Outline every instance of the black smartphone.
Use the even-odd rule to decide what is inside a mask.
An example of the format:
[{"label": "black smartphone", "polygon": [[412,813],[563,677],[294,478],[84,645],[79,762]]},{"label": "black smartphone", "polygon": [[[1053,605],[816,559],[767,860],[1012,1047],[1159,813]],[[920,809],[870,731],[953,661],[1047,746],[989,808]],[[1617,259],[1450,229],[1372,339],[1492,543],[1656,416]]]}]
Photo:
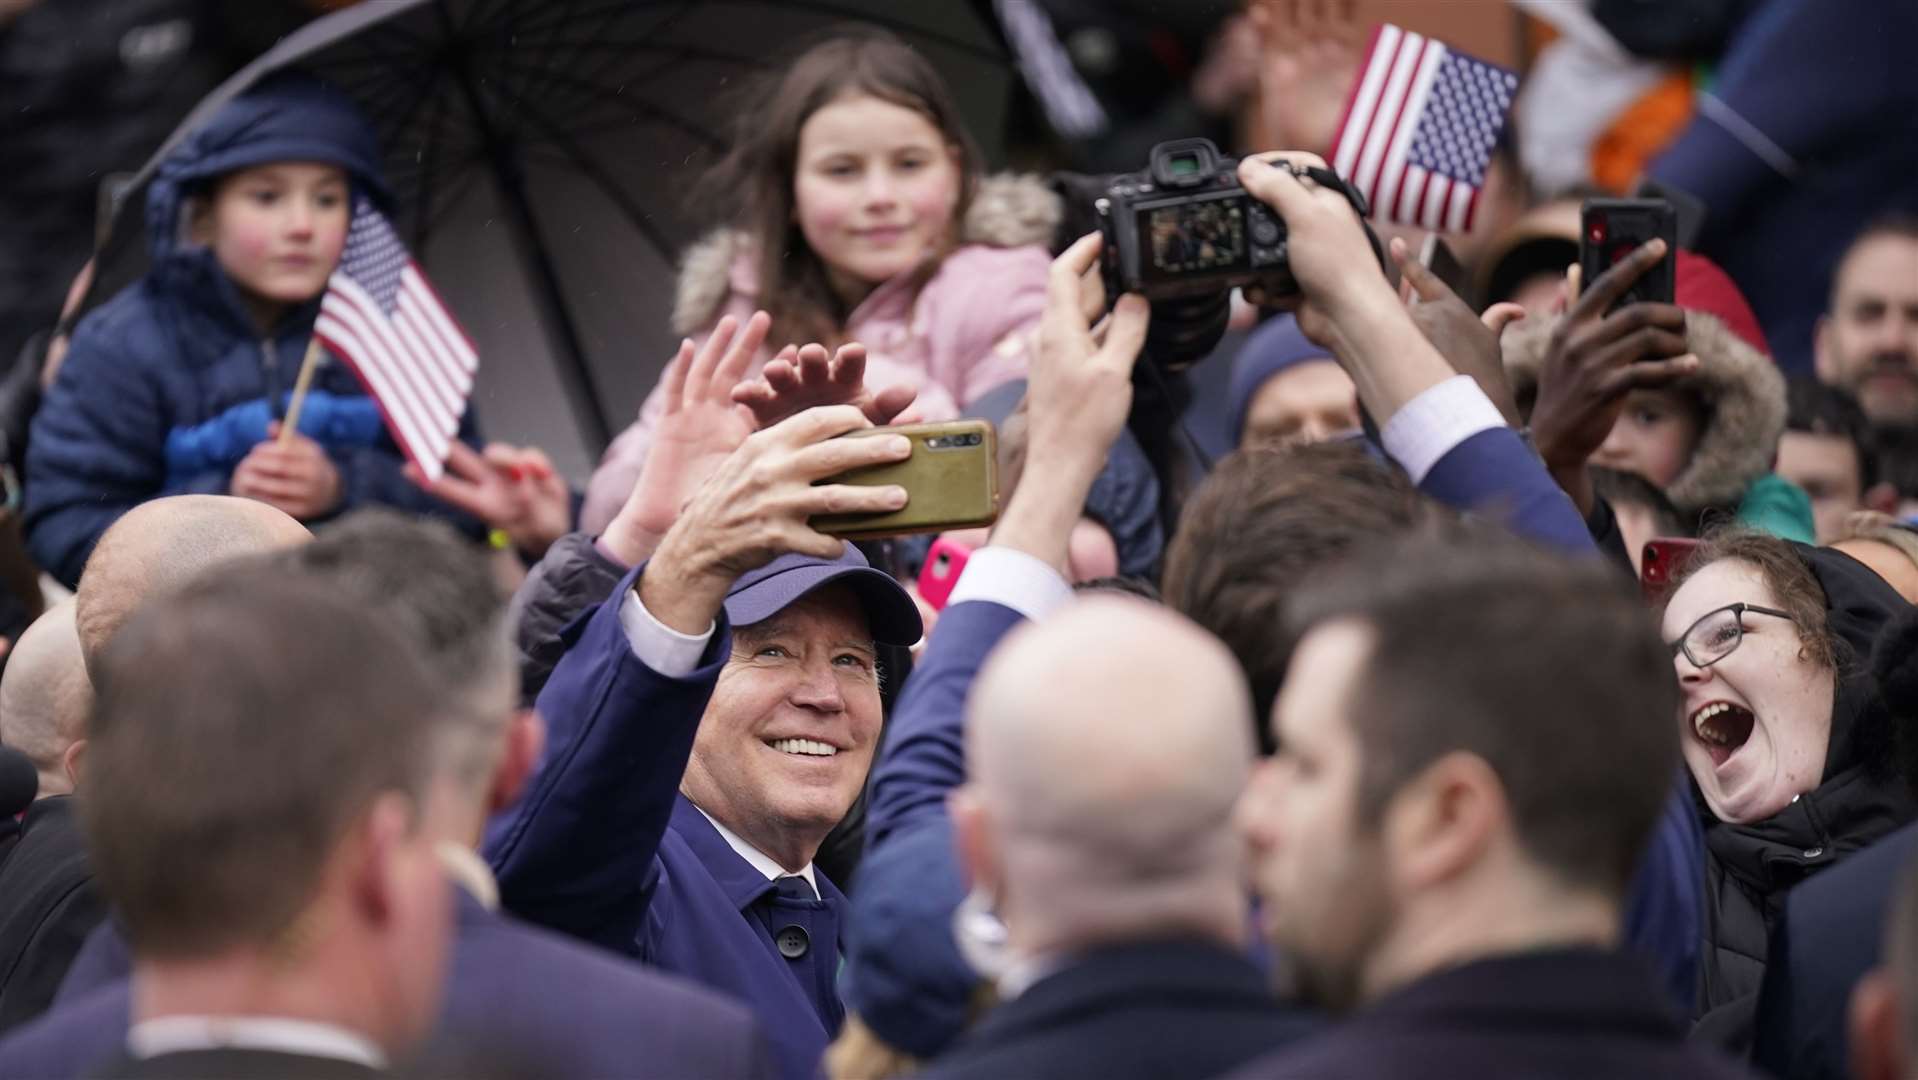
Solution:
[{"label": "black smartphone", "polygon": [[1419,262],[1457,295],[1470,301],[1467,295],[1468,285],[1465,268],[1448,243],[1436,233],[1430,233],[1420,248]]},{"label": "black smartphone", "polygon": [[1676,215],[1670,203],[1662,199],[1603,199],[1589,199],[1582,205],[1580,244],[1581,289],[1588,289],[1604,273],[1655,237],[1666,240],[1667,254],[1623,293],[1608,311],[1639,302],[1673,303],[1675,290]]}]

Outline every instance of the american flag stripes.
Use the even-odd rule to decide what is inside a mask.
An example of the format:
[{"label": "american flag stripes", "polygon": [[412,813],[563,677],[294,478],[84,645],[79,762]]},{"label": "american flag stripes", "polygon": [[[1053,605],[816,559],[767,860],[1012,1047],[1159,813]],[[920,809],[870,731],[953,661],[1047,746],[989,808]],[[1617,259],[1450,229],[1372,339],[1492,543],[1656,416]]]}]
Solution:
[{"label": "american flag stripes", "polygon": [[1374,33],[1363,70],[1352,92],[1330,159],[1333,169],[1367,197],[1376,219],[1443,231],[1469,232],[1473,227],[1485,172],[1518,86],[1517,74],[1449,49],[1440,42],[1386,23]]},{"label": "american flag stripes", "polygon": [[389,431],[403,453],[432,479],[438,479],[468,403],[478,362],[476,350],[406,250],[392,226],[371,202],[362,196],[355,205],[340,264],[332,275],[315,324],[315,336],[350,368],[379,406]]}]

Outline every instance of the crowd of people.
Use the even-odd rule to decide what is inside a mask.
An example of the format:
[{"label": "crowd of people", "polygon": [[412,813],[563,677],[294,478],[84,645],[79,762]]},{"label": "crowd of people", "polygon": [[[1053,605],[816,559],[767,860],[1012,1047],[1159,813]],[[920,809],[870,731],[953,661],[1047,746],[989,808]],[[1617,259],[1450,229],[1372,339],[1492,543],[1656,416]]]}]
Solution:
[{"label": "crowd of people", "polygon": [[[1189,371],[1161,351],[1184,307],[1113,294],[1074,182],[993,174],[929,61],[886,32],[840,32],[779,59],[701,191],[724,212],[682,261],[672,355],[636,418],[578,489],[535,447],[481,440],[470,410],[440,478],[405,460],[355,377],[331,363],[287,406],[356,199],[391,204],[375,132],[342,89],[295,70],[264,79],[170,146],[145,196],[152,266],[138,282],[46,337],[19,492],[25,550],[38,568],[0,685],[0,1080],[107,1077],[1288,1077],[1918,1077],[1918,201],[1883,177],[1770,114],[1752,70],[1818,14],[1810,0],[1762,0],[1727,45],[1715,94],[1647,173],[1703,197],[1716,222],[1690,248],[1655,239],[1582,281],[1576,193],[1539,190],[1518,147],[1502,143],[1462,280],[1442,280],[1411,230],[1368,223],[1323,172],[1322,141],[1242,146],[1235,180],[1285,224],[1289,296],[1247,291]],[[999,506],[992,526],[852,543],[819,528],[820,516],[896,511],[939,492],[847,480],[916,453],[889,425],[964,417],[995,424]],[[1845,223],[1817,316],[1773,307],[1787,251],[1756,260],[1751,243],[1802,233],[1806,216]],[[1235,47],[1319,33],[1291,4],[1252,2],[1228,34]],[[1675,270],[1671,302],[1623,300],[1662,265]],[[1250,91],[1246,112],[1283,134],[1285,100]],[[1803,202],[1861,174],[1843,208]],[[1890,4],[1868,15],[1918,33]]]}]

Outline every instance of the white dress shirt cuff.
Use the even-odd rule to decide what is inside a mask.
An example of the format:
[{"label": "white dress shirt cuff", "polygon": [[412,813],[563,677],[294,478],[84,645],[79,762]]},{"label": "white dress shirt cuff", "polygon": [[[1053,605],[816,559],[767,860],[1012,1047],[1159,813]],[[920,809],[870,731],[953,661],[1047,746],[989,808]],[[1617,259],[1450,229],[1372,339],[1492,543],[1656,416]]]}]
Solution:
[{"label": "white dress shirt cuff", "polygon": [[628,590],[619,611],[620,620],[634,654],[643,663],[654,672],[670,678],[684,678],[696,670],[716,627],[716,622],[700,635],[683,634],[659,622],[644,606],[635,588]]},{"label": "white dress shirt cuff", "polygon": [[1507,426],[1502,414],[1470,376],[1456,375],[1424,391],[1399,410],[1385,425],[1380,434],[1385,450],[1406,472],[1415,484],[1420,483],[1437,463],[1460,444],[1483,431]]},{"label": "white dress shirt cuff", "polygon": [[1073,589],[1056,568],[1029,554],[1010,547],[990,545],[972,553],[948,600],[948,607],[967,601],[989,601],[1014,609],[1031,621],[1041,619],[1071,599]]}]

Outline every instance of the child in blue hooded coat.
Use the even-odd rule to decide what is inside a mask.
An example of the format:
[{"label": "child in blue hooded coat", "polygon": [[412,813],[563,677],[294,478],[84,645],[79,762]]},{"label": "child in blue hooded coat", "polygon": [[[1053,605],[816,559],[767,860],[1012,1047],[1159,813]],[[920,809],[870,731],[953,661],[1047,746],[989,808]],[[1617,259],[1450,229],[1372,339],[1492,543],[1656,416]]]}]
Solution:
[{"label": "child in blue hooded coat", "polygon": [[[231,494],[259,499],[309,523],[375,503],[472,523],[404,478],[404,458],[385,431],[376,405],[345,366],[323,355],[294,438],[283,447],[274,439],[310,338],[320,298],[340,257],[355,195],[390,206],[373,132],[340,92],[310,77],[290,73],[270,79],[229,104],[166,156],[147,193],[150,272],[79,322],[63,365],[32,423],[27,460],[24,513],[29,549],[43,567],[72,587],[98,538],[121,514],[149,498],[188,493]],[[470,410],[461,437],[474,441]]]}]

